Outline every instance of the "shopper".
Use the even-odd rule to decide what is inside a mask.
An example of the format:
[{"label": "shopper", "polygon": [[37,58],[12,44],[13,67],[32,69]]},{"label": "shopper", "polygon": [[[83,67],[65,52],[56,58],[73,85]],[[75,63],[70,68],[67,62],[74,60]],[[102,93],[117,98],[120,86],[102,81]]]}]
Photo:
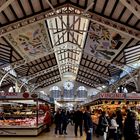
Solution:
[{"label": "shopper", "polygon": [[119,126],[118,129],[118,140],[122,140],[123,130],[123,118],[121,110],[118,110],[116,113],[117,116],[116,121]]},{"label": "shopper", "polygon": [[84,124],[86,135],[86,140],[92,140],[93,136],[93,124],[90,112],[90,108],[91,107],[87,106],[84,113]]},{"label": "shopper", "polygon": [[101,116],[100,114],[98,125],[96,130],[96,134],[99,136],[99,140],[106,140],[107,138],[108,129],[109,123],[107,118],[106,113],[105,111],[102,111]]},{"label": "shopper", "polygon": [[63,134],[67,135],[67,131],[68,119],[68,115],[65,109],[63,110],[62,111],[62,134]]},{"label": "shopper", "polygon": [[118,140],[118,128],[119,126],[116,121],[116,114],[113,113],[111,117],[111,122],[109,130],[109,138],[107,139],[113,138],[113,140]]},{"label": "shopper", "polygon": [[54,122],[56,126],[55,129],[55,133],[57,136],[57,132],[59,129],[59,135],[62,135],[62,127],[61,129],[62,125],[62,116],[61,111],[63,110],[59,109],[58,109],[54,117]]},{"label": "shopper", "polygon": [[50,109],[48,105],[40,105],[39,108],[39,110],[41,110],[45,113],[44,118],[44,123],[46,126],[46,130],[44,131],[49,132],[50,130],[50,126],[52,122],[51,113]]},{"label": "shopper", "polygon": [[72,126],[74,123],[74,115],[75,111],[73,109],[70,113],[70,117],[69,120],[70,118],[69,122],[71,123]]},{"label": "shopper", "polygon": [[45,117],[44,118],[44,122],[46,125],[46,132],[49,132],[50,130],[50,126],[52,121],[51,118],[52,120],[50,110],[46,110]]},{"label": "shopper", "polygon": [[74,123],[75,124],[74,127],[75,136],[77,137],[77,136],[78,126],[80,130],[80,136],[84,135],[83,134],[82,130],[83,120],[83,112],[79,110],[81,109],[79,108],[78,107],[76,112],[75,112],[73,117]]},{"label": "shopper", "polygon": [[125,140],[138,140],[140,138],[139,131],[139,125],[136,114],[135,112],[129,111],[125,120],[124,125],[124,136]]}]

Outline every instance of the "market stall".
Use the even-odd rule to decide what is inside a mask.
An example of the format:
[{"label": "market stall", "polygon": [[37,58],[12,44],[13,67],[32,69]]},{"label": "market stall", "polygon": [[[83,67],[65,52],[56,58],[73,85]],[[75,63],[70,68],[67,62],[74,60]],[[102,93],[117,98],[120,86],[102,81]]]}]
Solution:
[{"label": "market stall", "polygon": [[121,111],[124,117],[126,116],[126,110],[129,109],[133,110],[137,110],[137,112],[140,112],[140,94],[136,93],[126,93],[128,94],[124,93],[100,93],[92,97],[92,100],[88,103],[85,104],[85,106],[88,105],[90,105],[92,113],[92,119],[95,124],[99,123],[98,122],[98,119],[102,111],[106,111],[107,112],[109,116],[113,115],[111,114],[118,110],[122,110]]},{"label": "market stall", "polygon": [[36,136],[37,135],[45,129],[46,125],[44,124],[45,110],[45,106],[51,103],[50,102],[49,98],[45,94],[37,93],[27,93],[29,92],[21,93],[10,93],[0,92],[0,135],[23,135],[27,136],[26,135]]}]

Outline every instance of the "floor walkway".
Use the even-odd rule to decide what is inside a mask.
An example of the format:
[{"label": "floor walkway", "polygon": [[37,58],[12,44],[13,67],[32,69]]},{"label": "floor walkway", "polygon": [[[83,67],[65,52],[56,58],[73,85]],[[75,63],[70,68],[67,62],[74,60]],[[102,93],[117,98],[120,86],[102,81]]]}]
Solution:
[{"label": "floor walkway", "polygon": [[[68,128],[68,132],[67,130],[68,134],[69,135],[63,136],[56,137],[54,134],[54,128],[51,128],[51,132],[47,133],[44,132],[39,135],[40,136],[34,137],[0,137],[0,140],[56,140],[54,139],[61,140],[86,140],[85,134],[83,137],[78,136],[80,137],[75,137],[74,134],[74,126],[69,125]],[[95,136],[94,140],[98,140]]]}]

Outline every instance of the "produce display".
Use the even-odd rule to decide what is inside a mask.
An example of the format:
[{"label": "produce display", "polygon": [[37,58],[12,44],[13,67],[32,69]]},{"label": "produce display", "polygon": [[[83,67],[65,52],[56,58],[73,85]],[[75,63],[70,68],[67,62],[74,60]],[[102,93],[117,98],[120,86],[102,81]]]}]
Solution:
[{"label": "produce display", "polygon": [[140,121],[140,96],[139,94],[131,93],[126,94],[122,93],[101,93],[97,94],[97,95],[93,97],[93,101],[89,104],[91,104],[92,117],[91,115],[93,123],[98,124],[99,116],[100,116],[102,111],[105,111],[108,115],[109,117],[118,110],[121,110],[123,116],[123,120],[125,119],[127,110],[129,109],[134,111],[138,112],[137,118],[138,117]]}]

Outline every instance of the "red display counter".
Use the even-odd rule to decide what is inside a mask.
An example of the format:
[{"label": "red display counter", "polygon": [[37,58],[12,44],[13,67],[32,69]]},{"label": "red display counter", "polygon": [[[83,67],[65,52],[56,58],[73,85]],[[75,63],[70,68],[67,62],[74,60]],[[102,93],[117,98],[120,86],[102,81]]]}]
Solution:
[{"label": "red display counter", "polygon": [[45,129],[44,119],[45,115],[45,111],[43,109],[39,108],[47,105],[45,104],[50,104],[49,99],[45,94],[33,93],[6,93],[0,92],[0,135],[6,136],[9,135],[22,136],[20,135],[31,136],[35,136],[37,135]]}]

